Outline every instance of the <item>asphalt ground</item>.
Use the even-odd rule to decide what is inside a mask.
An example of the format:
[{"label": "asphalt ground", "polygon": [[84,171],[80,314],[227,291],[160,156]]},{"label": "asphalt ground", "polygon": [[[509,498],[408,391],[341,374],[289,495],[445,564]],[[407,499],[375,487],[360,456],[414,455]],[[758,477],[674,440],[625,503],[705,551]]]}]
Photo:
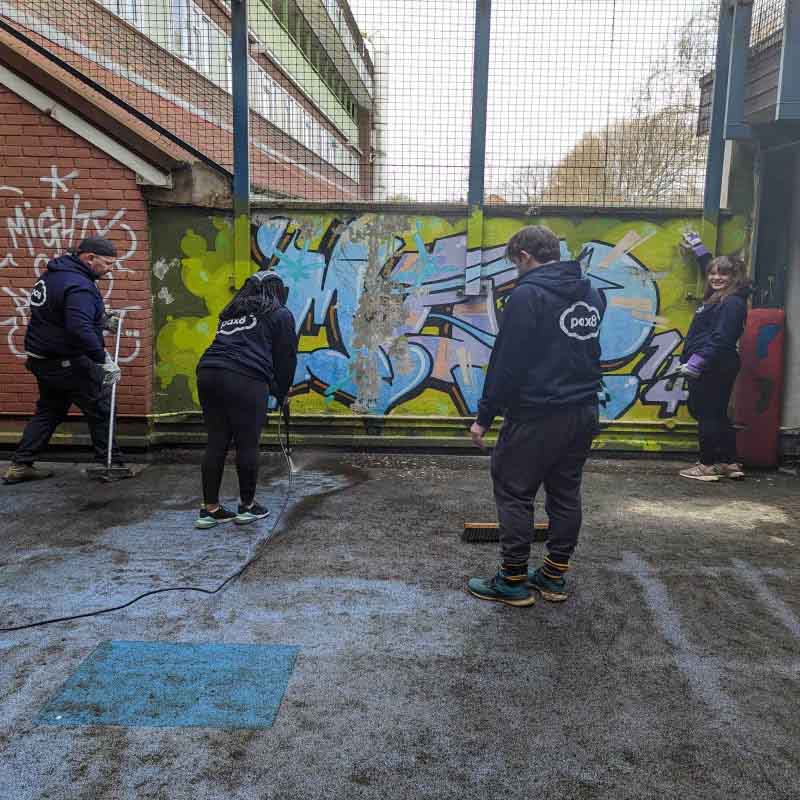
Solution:
[{"label": "asphalt ground", "polygon": [[[120,604],[148,589],[190,584],[213,589],[255,555],[257,561],[216,595],[166,592],[112,614],[0,635],[0,799],[19,800],[350,798],[700,798],[799,798],[800,777],[800,479],[779,473],[753,475],[741,483],[696,484],[676,477],[679,463],[591,460],[585,479],[585,525],[569,579],[572,594],[567,603],[518,609],[477,600],[464,592],[468,576],[493,574],[497,564],[496,544],[466,544],[459,539],[464,521],[495,519],[486,458],[299,453],[291,494],[285,466],[278,457],[265,459],[259,495],[274,511],[263,524],[198,531],[192,527],[198,505],[199,469],[195,464],[151,465],[135,479],[110,485],[89,482],[76,464],[57,463],[54,479],[0,489],[0,628]],[[233,727],[49,724],[42,712],[92,653],[111,642],[183,643],[193,645],[282,645],[298,653],[272,727]],[[226,502],[236,494],[232,469],[223,487]]]}]

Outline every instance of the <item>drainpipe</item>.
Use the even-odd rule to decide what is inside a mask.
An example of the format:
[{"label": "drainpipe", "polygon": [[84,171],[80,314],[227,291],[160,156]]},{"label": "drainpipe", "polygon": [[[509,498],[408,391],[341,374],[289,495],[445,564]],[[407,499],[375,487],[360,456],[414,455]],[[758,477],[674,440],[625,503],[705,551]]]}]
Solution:
[{"label": "drainpipe", "polygon": [[372,125],[372,148],[373,154],[372,171],[372,200],[377,201],[387,200],[388,191],[386,145],[386,126],[388,121],[386,89],[387,40],[381,31],[370,35],[371,55],[374,68]]},{"label": "drainpipe", "polygon": [[251,184],[249,150],[249,101],[248,76],[249,58],[248,17],[247,0],[232,0],[231,7],[232,35],[233,133],[234,166],[233,185],[234,217],[234,287],[240,288],[252,272],[250,250],[250,192]]}]

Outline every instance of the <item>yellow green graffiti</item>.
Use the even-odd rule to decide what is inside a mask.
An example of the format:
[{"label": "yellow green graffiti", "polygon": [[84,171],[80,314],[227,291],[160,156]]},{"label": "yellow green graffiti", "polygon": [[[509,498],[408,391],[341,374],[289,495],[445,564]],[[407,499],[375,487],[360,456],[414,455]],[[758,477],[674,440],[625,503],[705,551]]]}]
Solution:
[{"label": "yellow green graffiti", "polygon": [[[516,273],[504,257],[507,240],[525,224],[545,224],[560,237],[564,257],[581,257],[585,272],[606,295],[610,307],[603,327],[605,419],[629,423],[668,424],[687,420],[683,384],[669,379],[695,308],[700,281],[696,264],[681,251],[680,242],[686,229],[702,229],[700,216],[627,218],[609,215],[521,217],[496,216],[476,210],[468,217],[417,216],[384,214],[310,214],[263,212],[251,229],[251,259],[248,270],[274,268],[289,288],[289,305],[295,316],[299,335],[299,361],[293,389],[295,411],[303,413],[364,413],[461,418],[475,413],[504,300],[515,284]],[[200,301],[204,312],[181,313],[182,300],[161,310],[164,321],[157,335],[157,374],[164,397],[175,393],[177,377],[185,378],[195,408],[197,403],[196,362],[215,335],[218,314],[246,275],[234,262],[233,225],[215,218],[213,238],[188,229],[179,242],[181,288],[192,302]],[[744,220],[738,216],[702,233],[725,253],[742,249],[748,237]]]}]

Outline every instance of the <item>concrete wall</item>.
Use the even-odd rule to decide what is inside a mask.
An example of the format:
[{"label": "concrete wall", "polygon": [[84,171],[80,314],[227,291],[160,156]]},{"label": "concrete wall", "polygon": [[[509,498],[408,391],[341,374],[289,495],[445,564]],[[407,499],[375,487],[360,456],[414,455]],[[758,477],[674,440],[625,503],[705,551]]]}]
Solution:
[{"label": "concrete wall", "polygon": [[126,379],[119,390],[120,414],[142,416],[152,411],[152,320],[149,278],[150,259],[147,211],[135,174],[4,87],[0,87],[0,146],[4,156],[0,168],[0,372],[0,415],[31,415],[37,395],[34,378],[25,370],[24,335],[29,315],[29,292],[49,259],[61,253],[87,235],[106,235],[115,242],[121,255],[112,277],[98,283],[110,307],[129,310],[120,354]]},{"label": "concrete wall", "polygon": [[[516,283],[516,271],[503,255],[507,241],[518,228],[536,222],[547,224],[561,237],[564,258],[584,253],[587,273],[608,298],[609,307],[601,338],[605,376],[603,417],[613,430],[625,430],[624,446],[659,450],[655,435],[680,431],[693,447],[683,384],[656,378],[672,372],[696,304],[686,296],[698,294],[697,266],[682,256],[678,244],[686,227],[701,228],[698,216],[648,213],[581,213],[574,211],[539,218],[498,208],[482,220],[468,220],[462,211],[405,210],[401,212],[371,212],[342,209],[307,211],[267,208],[256,212],[252,233],[253,268],[275,268],[290,288],[289,304],[299,325],[300,355],[293,391],[293,411],[321,416],[360,415],[370,418],[410,417],[420,420],[469,417],[475,413],[505,298]],[[154,252],[153,285],[156,338],[156,411],[167,414],[198,409],[195,364],[214,336],[218,314],[231,295],[233,270],[230,219],[190,209],[153,211]],[[746,238],[744,218],[733,218],[719,234],[730,252],[743,248]],[[466,283],[475,276],[484,291],[472,297]],[[705,229],[702,234],[711,242],[719,232]]]}]

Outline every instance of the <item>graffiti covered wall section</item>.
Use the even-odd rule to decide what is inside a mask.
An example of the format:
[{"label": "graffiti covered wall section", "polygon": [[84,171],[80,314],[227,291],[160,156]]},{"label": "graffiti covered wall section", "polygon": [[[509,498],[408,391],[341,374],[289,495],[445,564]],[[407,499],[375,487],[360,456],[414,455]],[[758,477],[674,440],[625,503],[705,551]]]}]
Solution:
[{"label": "graffiti covered wall section", "polygon": [[[306,214],[269,212],[258,216],[252,230],[252,269],[274,269],[289,287],[289,305],[297,322],[300,352],[292,395],[296,412],[468,417],[475,414],[506,299],[516,284],[517,271],[505,256],[506,241],[525,224],[545,223],[560,237],[563,258],[577,258],[594,286],[606,296],[608,308],[601,330],[604,383],[600,399],[603,418],[608,422],[688,419],[684,383],[672,377],[694,309],[698,283],[697,267],[678,247],[684,230],[701,226],[697,218],[538,217],[534,218],[488,217],[483,220],[483,247],[468,248],[468,219],[394,214]],[[233,281],[232,233],[229,220],[172,211],[155,220],[157,256],[153,273],[157,334],[157,410],[165,412],[197,408],[195,364],[214,336],[219,312],[231,296]],[[480,293],[468,293],[465,279],[480,264]],[[742,223],[727,230],[728,239],[745,241]]]}]

